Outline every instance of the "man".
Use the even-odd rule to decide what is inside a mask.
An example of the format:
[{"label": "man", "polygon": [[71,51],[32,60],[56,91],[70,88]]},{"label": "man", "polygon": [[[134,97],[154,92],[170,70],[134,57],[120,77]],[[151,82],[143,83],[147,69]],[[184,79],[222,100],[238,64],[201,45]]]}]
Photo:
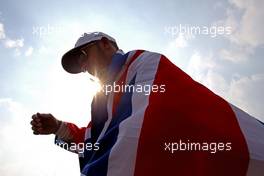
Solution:
[{"label": "man", "polygon": [[125,54],[119,49],[114,38],[101,32],[85,33],[79,38],[74,48],[65,54],[62,58],[62,66],[69,73],[87,72],[99,78],[103,86],[102,91],[96,95],[92,103],[91,120],[87,127],[79,128],[74,124],[58,120],[50,114],[33,114],[31,123],[34,134],[56,134],[55,143],[68,150],[79,154],[81,176],[95,176],[102,175],[125,176],[134,175],[138,176],[171,175],[264,175],[264,124],[227,102],[200,84],[193,80],[161,54],[140,50],[131,51]]}]

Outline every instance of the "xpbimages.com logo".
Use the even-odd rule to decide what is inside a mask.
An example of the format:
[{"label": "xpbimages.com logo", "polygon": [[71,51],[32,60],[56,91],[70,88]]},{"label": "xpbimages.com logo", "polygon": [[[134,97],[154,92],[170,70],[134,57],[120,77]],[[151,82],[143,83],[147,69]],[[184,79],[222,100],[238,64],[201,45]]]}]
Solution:
[{"label": "xpbimages.com logo", "polygon": [[209,152],[213,154],[223,151],[228,151],[232,150],[232,147],[231,142],[226,142],[228,143],[222,142],[193,142],[189,140],[183,141],[184,140],[180,140],[176,142],[165,142],[164,145],[164,151],[168,152],[172,154],[177,152],[178,151],[200,151]]},{"label": "xpbimages.com logo", "polygon": [[75,152],[79,154],[83,154],[85,150],[86,151],[96,151],[100,149],[99,143],[78,143],[70,142],[72,143],[62,142],[62,141],[57,139],[55,143],[59,146],[69,151]]},{"label": "xpbimages.com logo", "polygon": [[231,35],[232,33],[232,27],[230,26],[215,25],[207,26],[192,25],[184,24],[178,24],[180,25],[169,26],[165,26],[164,29],[165,34],[168,34],[172,36],[177,36],[180,34],[186,36],[194,37],[197,35],[205,35],[209,36],[213,38],[218,37],[216,36]]},{"label": "xpbimages.com logo", "polygon": [[132,93],[136,92],[138,93],[142,93],[145,95],[149,95],[153,92],[154,93],[163,93],[166,91],[166,87],[165,85],[161,85],[139,84],[133,85],[125,84],[121,84],[121,85],[114,83],[110,85],[102,85],[100,91],[106,94],[107,95],[113,92],[116,93],[120,92],[124,93],[128,93],[132,92]]}]

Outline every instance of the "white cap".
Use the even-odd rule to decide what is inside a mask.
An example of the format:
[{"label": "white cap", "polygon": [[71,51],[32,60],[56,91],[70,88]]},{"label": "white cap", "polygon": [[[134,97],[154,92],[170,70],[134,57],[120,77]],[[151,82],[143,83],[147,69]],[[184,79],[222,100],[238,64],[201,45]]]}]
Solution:
[{"label": "white cap", "polygon": [[108,35],[102,32],[93,32],[91,33],[84,33],[77,41],[74,48],[70,50],[66,53],[63,55],[62,60],[61,62],[64,69],[65,70],[70,73],[80,73],[81,71],[81,69],[77,62],[79,55],[80,57],[81,52],[81,48],[89,43],[93,42],[94,41],[100,40],[105,37],[106,38],[111,41],[116,42],[115,39]]}]

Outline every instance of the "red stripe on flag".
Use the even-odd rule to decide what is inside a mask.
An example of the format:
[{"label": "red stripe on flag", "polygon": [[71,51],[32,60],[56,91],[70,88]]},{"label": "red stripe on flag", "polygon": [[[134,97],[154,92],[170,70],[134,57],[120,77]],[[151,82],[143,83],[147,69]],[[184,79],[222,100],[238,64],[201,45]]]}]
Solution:
[{"label": "red stripe on flag", "polygon": [[[186,74],[162,55],[153,85],[166,85],[166,89],[165,93],[152,93],[149,98],[149,104],[146,110],[138,145],[136,162],[135,167],[135,176],[173,175],[177,175],[181,176],[185,175],[208,176],[225,176],[229,175],[238,176],[246,175],[249,159],[249,152],[243,135],[241,131],[236,117],[228,103],[220,97],[216,95],[202,85],[194,81]],[[226,143],[231,142],[231,151],[218,151],[214,154],[207,151],[174,151],[174,153],[169,153],[169,150],[165,151],[165,143],[174,142],[180,142],[178,140],[194,142],[206,143],[221,142]]]},{"label": "red stripe on flag", "polygon": [[70,131],[70,135],[71,135],[73,139],[72,140],[74,141],[71,141],[77,144],[82,143],[83,143],[85,139],[85,134],[86,128],[89,128],[91,126],[91,122],[89,123],[87,127],[85,127],[80,128],[75,125],[75,124],[67,122],[67,127],[68,127]]},{"label": "red stripe on flag", "polygon": [[[137,50],[130,60],[129,61],[125,70],[118,81],[117,81],[116,85],[124,85],[124,83],[126,79],[128,69],[131,63],[137,58],[138,58],[139,55],[145,51],[143,50]],[[114,116],[115,112],[118,105],[120,101],[121,97],[123,93],[122,91],[118,91],[120,92],[115,93],[113,100],[112,114],[114,118]]]}]

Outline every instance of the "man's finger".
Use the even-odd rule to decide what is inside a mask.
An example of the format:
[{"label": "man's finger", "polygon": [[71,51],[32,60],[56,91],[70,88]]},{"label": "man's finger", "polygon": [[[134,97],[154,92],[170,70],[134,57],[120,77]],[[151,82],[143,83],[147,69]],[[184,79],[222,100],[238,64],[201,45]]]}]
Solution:
[{"label": "man's finger", "polygon": [[44,129],[41,127],[33,126],[30,128],[34,131],[40,132],[40,130]]},{"label": "man's finger", "polygon": [[33,120],[29,123],[33,126],[41,127],[42,125],[43,124],[36,121]]},{"label": "man's finger", "polygon": [[33,134],[38,135],[39,135],[39,133],[35,131],[33,131]]},{"label": "man's finger", "polygon": [[36,134],[45,134],[45,132],[43,128],[42,127],[38,127],[32,126],[33,133]]},{"label": "man's finger", "polygon": [[39,123],[41,120],[39,117],[37,117],[32,120],[33,121]]},{"label": "man's finger", "polygon": [[33,120],[29,123],[33,126],[36,125],[36,121]]},{"label": "man's finger", "polygon": [[32,120],[33,119],[37,118],[37,114],[33,114],[32,116]]},{"label": "man's finger", "polygon": [[51,114],[43,113],[37,113],[37,116],[40,117],[49,117],[50,115]]},{"label": "man's finger", "polygon": [[34,131],[37,131],[37,127],[33,126],[30,128]]},{"label": "man's finger", "polygon": [[38,122],[42,121],[41,120],[39,116],[36,115],[38,114],[34,114],[32,117],[33,120]]}]

